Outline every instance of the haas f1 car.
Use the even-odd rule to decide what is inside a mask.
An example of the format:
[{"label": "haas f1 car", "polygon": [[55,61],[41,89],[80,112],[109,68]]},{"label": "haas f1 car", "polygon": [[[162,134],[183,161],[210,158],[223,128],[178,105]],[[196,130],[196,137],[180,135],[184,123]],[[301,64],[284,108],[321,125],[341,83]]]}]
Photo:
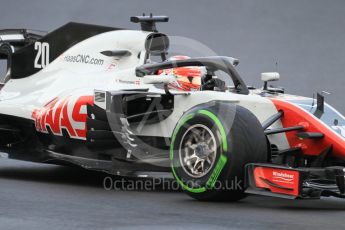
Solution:
[{"label": "haas f1 car", "polygon": [[270,81],[279,80],[279,74],[273,72],[260,74],[265,86],[259,89],[247,86],[235,68],[239,61],[235,58],[220,56],[201,57],[169,56],[169,37],[157,31],[156,22],[168,22],[168,16],[145,16],[131,17],[132,22],[140,24],[141,30],[130,30],[76,23],[69,23],[52,32],[44,34],[24,29],[12,29],[0,30],[0,58],[7,62],[7,71],[1,83],[0,100],[0,151],[10,158],[37,162],[66,165],[73,165],[123,176],[173,177],[187,194],[199,200],[240,200],[250,193],[294,199],[330,196],[345,198],[345,117],[324,101],[324,95],[318,94],[312,98],[284,94],[284,89],[267,85]]}]

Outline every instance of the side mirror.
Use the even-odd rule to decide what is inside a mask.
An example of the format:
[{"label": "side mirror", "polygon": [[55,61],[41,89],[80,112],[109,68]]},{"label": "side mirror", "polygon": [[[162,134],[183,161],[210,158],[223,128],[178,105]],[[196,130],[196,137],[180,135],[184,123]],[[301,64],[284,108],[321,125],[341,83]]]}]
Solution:
[{"label": "side mirror", "polygon": [[277,72],[268,72],[264,73],[261,73],[261,80],[265,82],[271,81],[275,81],[279,80],[280,76],[281,75]]},{"label": "side mirror", "polygon": [[143,83],[146,84],[168,84],[172,82],[176,81],[176,77],[173,75],[145,75],[143,78]]},{"label": "side mirror", "polygon": [[261,73],[261,80],[264,81],[264,88],[262,89],[267,90],[267,83],[270,81],[278,81],[280,78],[280,74],[277,72],[268,72],[264,73]]}]

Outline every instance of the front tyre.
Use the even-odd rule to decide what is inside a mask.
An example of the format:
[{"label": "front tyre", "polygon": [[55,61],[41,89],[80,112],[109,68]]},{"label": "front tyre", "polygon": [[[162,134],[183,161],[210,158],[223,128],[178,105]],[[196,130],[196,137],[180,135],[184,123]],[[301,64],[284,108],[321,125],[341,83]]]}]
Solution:
[{"label": "front tyre", "polygon": [[235,201],[245,197],[244,189],[244,167],[247,163],[264,162],[267,158],[267,149],[266,138],[260,123],[254,115],[248,110],[240,106],[222,102],[211,102],[213,103],[199,105],[188,112],[181,118],[173,133],[170,151],[170,156],[173,175],[186,193],[198,200],[219,201]]}]

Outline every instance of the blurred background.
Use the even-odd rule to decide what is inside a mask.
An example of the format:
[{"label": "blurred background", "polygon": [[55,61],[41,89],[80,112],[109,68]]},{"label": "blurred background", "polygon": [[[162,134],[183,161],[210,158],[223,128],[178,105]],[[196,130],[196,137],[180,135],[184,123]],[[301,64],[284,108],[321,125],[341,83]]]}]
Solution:
[{"label": "blurred background", "polygon": [[[206,45],[219,55],[231,56],[240,59],[239,71],[247,84],[261,88],[260,73],[267,71],[279,71],[282,79],[274,84],[284,87],[288,93],[304,95],[312,97],[314,92],[326,91],[332,94],[326,96],[326,101],[345,113],[344,89],[345,81],[345,1],[341,0],[326,1],[322,0],[238,0],[234,1],[224,0],[219,0],[212,2],[204,0],[177,0],[173,1],[155,0],[128,0],[124,1],[106,0],[89,1],[85,0],[57,0],[53,1],[41,0],[0,0],[1,9],[0,20],[0,29],[9,28],[27,28],[47,31],[51,31],[68,22],[72,21],[134,29],[138,29],[139,25],[130,23],[129,17],[142,14],[143,12],[170,16],[170,22],[165,24],[159,24],[157,29],[170,35],[182,36],[197,40]],[[4,65],[0,63],[0,68],[4,69]]]}]

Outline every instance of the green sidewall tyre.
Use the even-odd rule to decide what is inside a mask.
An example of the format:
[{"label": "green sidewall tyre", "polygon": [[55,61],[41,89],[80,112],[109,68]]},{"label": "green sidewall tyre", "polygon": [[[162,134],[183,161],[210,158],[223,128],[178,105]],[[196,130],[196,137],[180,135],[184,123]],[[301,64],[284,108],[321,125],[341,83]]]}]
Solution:
[{"label": "green sidewall tyre", "polygon": [[[245,197],[244,189],[244,168],[245,164],[255,162],[265,162],[267,158],[267,148],[266,137],[260,123],[254,115],[248,110],[240,106],[222,102],[213,102],[206,104],[202,104],[188,111],[179,121],[174,130],[171,140],[170,153],[171,167],[174,177],[184,191],[192,197],[199,200],[214,201],[233,201],[241,199]],[[184,134],[188,128],[196,124],[201,124],[209,128],[214,135],[217,145],[217,151],[215,161],[209,172],[201,177],[197,178],[187,174],[181,165],[179,150],[182,139]]]}]

